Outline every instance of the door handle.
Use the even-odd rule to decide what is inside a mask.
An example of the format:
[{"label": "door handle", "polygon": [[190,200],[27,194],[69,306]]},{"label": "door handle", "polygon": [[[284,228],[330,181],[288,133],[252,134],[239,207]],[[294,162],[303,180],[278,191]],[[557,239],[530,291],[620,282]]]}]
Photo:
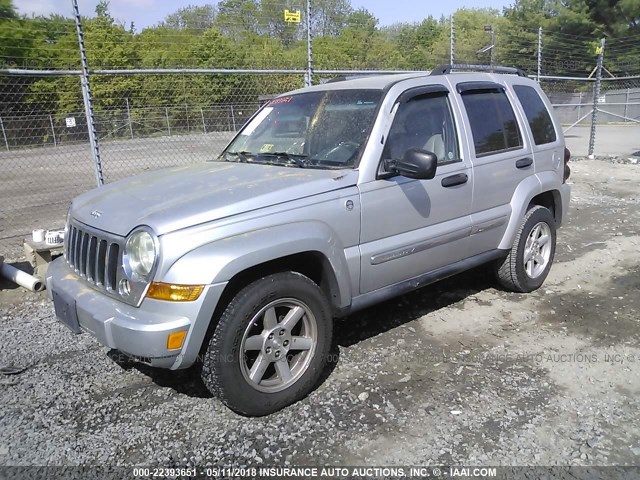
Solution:
[{"label": "door handle", "polygon": [[442,179],[441,184],[444,187],[451,187],[463,184],[468,181],[468,176],[465,174],[457,174],[446,177]]},{"label": "door handle", "polygon": [[533,164],[533,159],[529,157],[525,157],[516,161],[516,168],[521,169],[527,168]]}]

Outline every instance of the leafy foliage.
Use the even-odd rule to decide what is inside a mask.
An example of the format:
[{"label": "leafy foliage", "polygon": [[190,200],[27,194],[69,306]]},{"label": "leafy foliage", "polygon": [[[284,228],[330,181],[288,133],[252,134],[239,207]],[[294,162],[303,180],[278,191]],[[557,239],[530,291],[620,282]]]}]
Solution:
[{"label": "leafy foliage", "polygon": [[[136,32],[132,23],[128,28],[111,16],[108,0],[100,0],[93,17],[82,19],[90,69],[156,69],[201,68],[306,69],[306,17],[300,24],[284,22],[282,0],[222,0],[201,6],[186,6],[169,15],[155,26]],[[461,9],[455,12],[455,59],[465,63],[490,63],[492,31],[494,40],[493,55],[496,63],[523,67],[532,73],[536,69],[538,28],[542,28],[543,74],[588,75],[595,65],[600,38],[607,38],[605,65],[612,74],[639,74],[640,0],[514,0],[513,4],[502,12],[492,9]],[[314,68],[319,69],[400,69],[423,70],[448,61],[450,52],[450,19],[428,17],[414,22],[380,26],[377,18],[365,8],[354,9],[349,0],[311,0],[311,34],[313,38]],[[247,91],[247,101],[258,102],[257,97],[301,87],[300,76],[169,75],[95,75],[92,84],[97,110],[107,111],[132,107],[171,108],[188,105],[200,107],[226,102]],[[3,68],[79,69],[80,61],[74,20],[59,15],[28,17],[18,15],[11,0],[0,0],[0,62]],[[51,113],[58,117],[83,110],[78,77],[28,78],[5,84],[6,94],[0,101],[0,114],[17,111]],[[289,5],[303,7],[305,2],[299,1]]]}]

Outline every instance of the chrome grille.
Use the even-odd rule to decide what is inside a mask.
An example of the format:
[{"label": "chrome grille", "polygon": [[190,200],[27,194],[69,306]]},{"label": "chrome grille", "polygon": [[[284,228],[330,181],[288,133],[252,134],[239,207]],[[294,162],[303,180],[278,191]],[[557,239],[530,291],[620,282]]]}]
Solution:
[{"label": "chrome grille", "polygon": [[75,223],[71,223],[66,240],[65,257],[68,264],[76,273],[89,282],[110,292],[116,293],[117,289],[118,276],[121,248],[121,243],[117,238],[103,232],[97,231]]}]

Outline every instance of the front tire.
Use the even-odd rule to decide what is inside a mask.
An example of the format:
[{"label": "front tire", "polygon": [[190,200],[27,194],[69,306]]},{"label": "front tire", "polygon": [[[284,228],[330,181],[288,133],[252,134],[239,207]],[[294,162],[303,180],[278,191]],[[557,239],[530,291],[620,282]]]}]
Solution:
[{"label": "front tire", "polygon": [[536,290],[542,285],[548,274],[554,259],[556,244],[556,233],[555,220],[550,210],[542,206],[535,205],[527,211],[515,239],[514,244],[507,257],[496,265],[496,275],[499,283],[505,288],[512,291],[526,293]]},{"label": "front tire", "polygon": [[330,307],[325,296],[317,285],[307,277],[295,272],[281,272],[258,279],[241,290],[228,305],[217,324],[203,359],[202,378],[207,388],[230,408],[238,413],[251,416],[260,416],[272,413],[303,398],[315,387],[326,364],[331,345],[332,331],[332,319]]}]

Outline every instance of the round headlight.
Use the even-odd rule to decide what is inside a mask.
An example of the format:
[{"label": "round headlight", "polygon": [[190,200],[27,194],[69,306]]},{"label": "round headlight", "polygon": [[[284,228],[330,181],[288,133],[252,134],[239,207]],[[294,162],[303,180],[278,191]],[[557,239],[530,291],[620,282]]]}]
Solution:
[{"label": "round headlight", "polygon": [[125,260],[131,272],[138,277],[146,278],[150,273],[153,268],[157,254],[154,238],[149,232],[141,230],[133,233],[127,240],[125,246]]}]

